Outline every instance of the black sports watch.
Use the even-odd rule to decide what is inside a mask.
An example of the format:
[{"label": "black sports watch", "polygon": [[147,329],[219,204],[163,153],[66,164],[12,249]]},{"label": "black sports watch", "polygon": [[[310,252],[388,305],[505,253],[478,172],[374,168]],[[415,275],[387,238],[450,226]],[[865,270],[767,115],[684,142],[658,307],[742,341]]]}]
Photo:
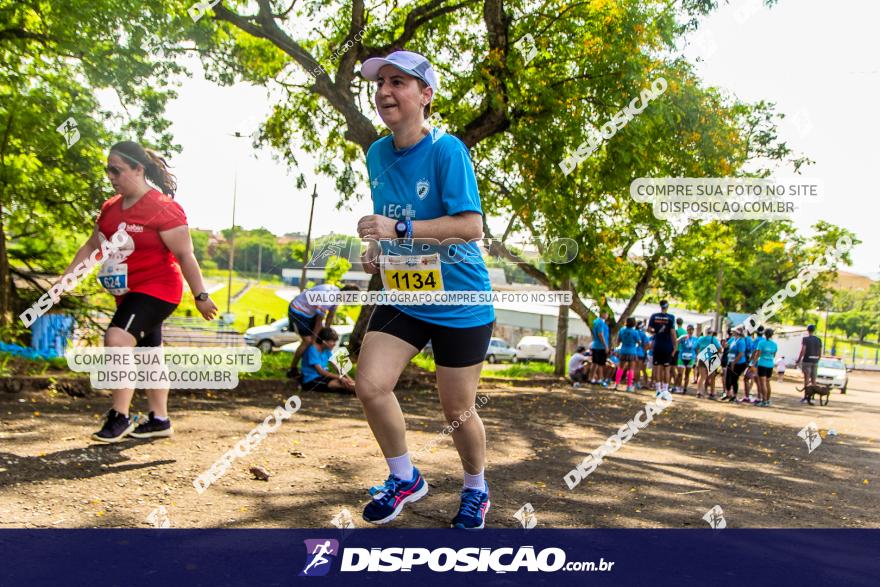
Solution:
[{"label": "black sports watch", "polygon": [[202,292],[194,296],[197,301],[204,301],[208,300],[209,296],[209,292]]},{"label": "black sports watch", "polygon": [[407,233],[407,223],[403,220],[398,220],[395,225],[395,231],[398,238],[405,238]]}]

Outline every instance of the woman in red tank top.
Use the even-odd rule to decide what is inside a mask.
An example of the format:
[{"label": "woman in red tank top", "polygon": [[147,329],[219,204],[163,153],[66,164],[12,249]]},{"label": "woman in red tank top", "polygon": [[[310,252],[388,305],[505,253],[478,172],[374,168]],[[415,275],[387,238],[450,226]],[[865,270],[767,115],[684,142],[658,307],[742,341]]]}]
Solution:
[{"label": "woman in red tank top", "polygon": [[[173,312],[181,301],[185,278],[196,299],[196,307],[206,320],[213,319],[218,309],[206,291],[200,269],[195,256],[184,210],[173,199],[176,183],[163,158],[135,142],[126,141],[115,144],[110,150],[106,172],[117,194],[103,204],[93,234],[77,253],[66,273],[101,247],[102,241],[112,239],[114,244],[123,243],[104,259],[98,277],[102,286],[115,296],[117,308],[103,339],[106,347],[160,347],[162,322]],[[166,410],[169,388],[145,389],[150,409],[149,419],[136,427],[129,417],[129,408],[134,389],[116,389],[112,390],[113,402],[101,430],[91,436],[100,442],[117,442],[129,435],[138,438],[166,437],[174,433]]]}]

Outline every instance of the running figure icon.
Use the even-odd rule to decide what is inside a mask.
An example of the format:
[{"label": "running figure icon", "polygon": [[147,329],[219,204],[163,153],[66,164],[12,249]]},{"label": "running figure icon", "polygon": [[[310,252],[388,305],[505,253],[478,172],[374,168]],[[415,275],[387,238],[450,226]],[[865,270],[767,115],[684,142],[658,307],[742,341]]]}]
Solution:
[{"label": "running figure icon", "polygon": [[[304,575],[309,575],[309,569],[313,569],[322,565],[325,565],[331,561],[323,555],[335,555],[336,551],[331,545],[332,540],[325,540],[325,541],[314,545],[316,547],[309,553],[313,557],[310,563],[308,563],[301,573]],[[327,569],[320,569],[323,571],[322,575],[327,574]]]}]

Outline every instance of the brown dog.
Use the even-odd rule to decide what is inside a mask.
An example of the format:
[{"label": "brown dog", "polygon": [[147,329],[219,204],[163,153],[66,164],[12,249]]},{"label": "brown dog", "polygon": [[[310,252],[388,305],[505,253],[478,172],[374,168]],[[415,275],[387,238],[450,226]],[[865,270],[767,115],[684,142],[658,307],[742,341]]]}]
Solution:
[{"label": "brown dog", "polygon": [[[825,385],[813,384],[806,386],[806,392],[807,404],[814,405],[812,401],[814,395],[819,395],[819,406],[825,405],[827,406],[830,399],[831,385]],[[804,388],[795,388],[799,391],[804,391]],[[825,400],[823,404],[822,400],[823,396]]]}]

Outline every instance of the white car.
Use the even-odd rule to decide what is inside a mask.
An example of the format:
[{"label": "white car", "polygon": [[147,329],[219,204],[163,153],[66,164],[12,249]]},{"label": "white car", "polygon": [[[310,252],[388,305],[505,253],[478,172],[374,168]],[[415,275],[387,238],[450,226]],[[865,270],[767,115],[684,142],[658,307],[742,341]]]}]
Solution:
[{"label": "white car", "polygon": [[[347,345],[349,339],[354,327],[353,325],[342,325],[333,325],[332,327],[339,335],[339,340],[336,348]],[[282,346],[278,351],[294,353],[299,346],[300,342],[298,341],[293,343],[287,344]]]},{"label": "white car", "polygon": [[299,341],[300,337],[296,333],[289,330],[288,318],[283,318],[266,325],[253,327],[246,330],[244,334],[244,340],[245,344],[259,348],[264,353],[269,353],[275,348],[292,342]]},{"label": "white car", "polygon": [[515,349],[510,346],[507,342],[500,338],[491,338],[486,354],[486,359],[488,362],[493,364],[502,361],[517,361],[517,353]]},{"label": "white car", "polygon": [[516,361],[526,361],[533,360],[553,362],[555,355],[555,349],[549,342],[547,337],[541,336],[525,336],[519,342],[516,347]]},{"label": "white car", "polygon": [[829,385],[833,387],[841,389],[842,393],[846,392],[848,381],[848,372],[845,364],[841,359],[832,357],[825,357],[820,359],[818,365],[816,383],[820,385]]}]

